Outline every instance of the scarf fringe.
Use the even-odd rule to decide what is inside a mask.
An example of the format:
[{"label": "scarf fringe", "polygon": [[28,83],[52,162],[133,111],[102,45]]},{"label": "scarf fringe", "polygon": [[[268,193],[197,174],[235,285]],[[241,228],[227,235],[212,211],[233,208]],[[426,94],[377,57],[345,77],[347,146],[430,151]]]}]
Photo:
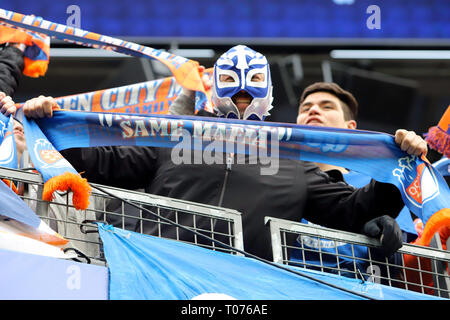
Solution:
[{"label": "scarf fringe", "polygon": [[33,60],[29,58],[25,57],[24,58],[25,67],[22,73],[26,76],[34,78],[38,78],[39,76],[43,76],[46,74],[48,67],[48,61],[38,60]]},{"label": "scarf fringe", "polygon": [[56,176],[48,180],[44,185],[43,196],[43,200],[50,201],[53,199],[53,194],[56,190],[65,191],[71,190],[73,192],[73,196],[72,200],[74,207],[78,210],[87,210],[89,203],[89,199],[92,189],[85,178],[83,178],[78,174],[73,173],[69,172],[65,172],[64,174]]},{"label": "scarf fringe", "polygon": [[[25,76],[37,78],[46,74],[48,68],[49,60],[50,45],[46,41],[38,39],[31,34],[17,29],[4,26],[0,26],[0,43],[4,43],[8,42],[15,43],[21,43],[29,47],[36,46],[30,50],[25,49],[24,56],[24,68],[22,72]],[[45,53],[45,57],[42,61],[39,56],[40,53]]]},{"label": "scarf fringe", "polygon": [[416,244],[424,246],[429,246],[432,239],[436,232],[439,232],[439,229],[444,226],[450,226],[450,208],[444,208],[433,214],[428,220],[425,225],[422,235]]},{"label": "scarf fringe", "polygon": [[[419,257],[412,255],[404,254],[403,256],[405,267],[406,265],[405,272],[406,281],[409,283],[407,289],[418,292],[422,292],[423,285],[433,287],[434,283],[432,272],[431,260],[429,258]],[[448,237],[448,232],[441,232],[443,225],[450,229],[450,209],[446,208],[435,213],[426,223],[422,234],[419,232],[419,238],[411,243],[415,245],[428,246],[437,231],[441,236],[441,242],[446,242],[447,239],[443,239],[442,236]],[[425,286],[424,291],[428,294],[433,294],[434,290]]]},{"label": "scarf fringe", "polygon": [[19,192],[17,188],[13,182],[11,182],[11,180],[6,179],[2,179],[3,182],[17,194],[19,194]]},{"label": "scarf fringe", "polygon": [[428,134],[427,134],[425,139],[430,146],[432,148],[436,150],[441,153],[448,158],[450,158],[450,135],[441,128],[438,126],[434,126],[429,129]]}]

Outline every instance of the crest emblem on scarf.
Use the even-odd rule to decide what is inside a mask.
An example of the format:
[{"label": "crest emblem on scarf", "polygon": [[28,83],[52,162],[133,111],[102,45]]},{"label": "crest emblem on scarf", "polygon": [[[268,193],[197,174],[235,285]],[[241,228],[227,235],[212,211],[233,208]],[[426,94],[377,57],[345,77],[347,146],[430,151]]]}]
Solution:
[{"label": "crest emblem on scarf", "polygon": [[63,158],[61,154],[56,150],[48,140],[44,139],[37,139],[34,148],[34,153],[37,159],[42,163],[44,168],[60,168],[65,167],[70,165],[67,160]]},{"label": "crest emblem on scarf", "polygon": [[417,166],[412,165],[417,161],[417,156],[409,156],[398,159],[398,168],[394,169],[392,173],[397,177],[408,200],[415,206],[421,208],[424,203],[439,195],[439,189],[437,180],[424,163]]}]

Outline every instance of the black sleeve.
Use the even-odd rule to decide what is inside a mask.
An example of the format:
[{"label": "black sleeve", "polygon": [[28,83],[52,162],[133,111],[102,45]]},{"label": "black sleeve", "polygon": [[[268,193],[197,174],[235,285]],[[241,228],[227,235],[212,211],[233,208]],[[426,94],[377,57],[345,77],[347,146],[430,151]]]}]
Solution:
[{"label": "black sleeve", "polygon": [[385,183],[378,182],[372,179],[370,183],[362,188],[356,189],[343,181],[338,181],[333,177],[322,171],[317,167],[311,164],[305,164],[305,172],[307,180],[308,190],[308,197],[304,216],[307,220],[327,227],[355,232],[359,233],[366,222],[376,217],[384,215],[388,215],[394,218],[398,215],[404,205],[400,192],[394,185]]},{"label": "black sleeve", "polygon": [[12,97],[18,86],[19,82],[24,66],[24,62],[23,55],[22,51],[15,47],[9,46],[0,47],[0,91]]},{"label": "black sleeve", "polygon": [[135,189],[147,187],[155,172],[157,157],[157,149],[148,147],[141,147],[119,146],[117,147],[74,148],[59,151],[72,165],[78,172],[90,182],[116,187],[128,189]]}]

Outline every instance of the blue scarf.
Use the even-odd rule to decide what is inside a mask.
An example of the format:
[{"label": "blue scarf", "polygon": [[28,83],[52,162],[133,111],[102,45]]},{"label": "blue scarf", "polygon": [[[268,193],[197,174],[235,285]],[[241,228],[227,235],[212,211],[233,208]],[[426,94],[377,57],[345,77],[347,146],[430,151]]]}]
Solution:
[{"label": "blue scarf", "polygon": [[[182,143],[189,148],[205,150],[220,141],[216,146],[223,145],[223,139],[228,139],[226,152],[232,152],[250,154],[264,150],[268,156],[333,164],[366,174],[381,182],[394,184],[400,191],[406,206],[426,223],[439,212],[438,216],[444,215],[447,222],[450,205],[450,191],[441,174],[424,158],[409,155],[401,150],[395,142],[393,136],[377,132],[316,127],[288,124],[214,118],[160,115],[138,115],[85,112],[55,111],[53,118],[43,118],[36,121],[37,125],[28,120],[24,123],[29,150],[42,150],[40,139],[48,139],[45,145],[48,150],[60,150],[76,147],[87,147],[129,145],[175,148]],[[38,170],[46,177],[53,177],[64,171],[63,163],[70,172],[74,169],[61,159],[60,166],[56,168],[39,158],[39,152],[29,152],[32,160]],[[271,149],[275,142],[280,148]],[[188,132],[188,136],[182,136],[182,132]],[[238,132],[240,138],[233,139]],[[43,131],[38,134],[38,127]]]}]

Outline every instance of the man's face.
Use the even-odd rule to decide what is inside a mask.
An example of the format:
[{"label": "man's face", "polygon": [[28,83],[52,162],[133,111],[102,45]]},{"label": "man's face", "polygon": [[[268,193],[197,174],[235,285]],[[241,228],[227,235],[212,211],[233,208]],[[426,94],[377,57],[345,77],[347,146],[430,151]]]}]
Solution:
[{"label": "man's face", "polygon": [[14,119],[13,132],[16,144],[17,151],[21,153],[26,149],[26,145],[23,125]]},{"label": "man's face", "polygon": [[344,112],[342,102],[335,96],[327,92],[316,92],[307,96],[303,103],[299,106],[299,110],[297,120],[297,124],[306,125],[352,129],[356,129],[356,121],[352,120],[346,121],[344,117]]}]

